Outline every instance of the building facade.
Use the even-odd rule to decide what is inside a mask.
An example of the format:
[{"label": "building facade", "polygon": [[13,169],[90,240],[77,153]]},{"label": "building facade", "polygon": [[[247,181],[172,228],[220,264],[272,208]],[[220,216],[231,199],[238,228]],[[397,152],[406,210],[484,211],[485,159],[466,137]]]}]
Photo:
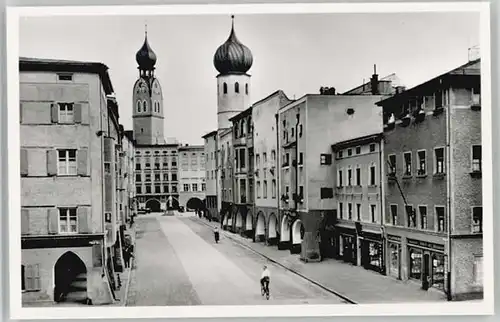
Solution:
[{"label": "building facade", "polygon": [[253,221],[254,189],[254,173],[253,136],[252,113],[252,106],[244,111],[231,118],[232,126],[232,135],[234,162],[233,174],[234,200],[232,212],[234,215],[233,225],[229,229],[234,232],[240,233],[245,236],[252,237]]},{"label": "building facade", "polygon": [[221,226],[225,229],[232,227],[234,215],[233,211],[234,199],[233,193],[234,191],[233,183],[234,173],[234,166],[233,141],[232,129],[230,128],[220,131],[218,143],[219,147],[218,160],[218,169],[220,179],[218,185],[220,193],[221,199],[220,212],[219,210],[221,221]]},{"label": "building facade", "polygon": [[253,104],[252,111],[254,152],[255,156],[254,166],[255,182],[255,212],[256,216],[255,229],[255,234],[258,239],[265,238],[268,244],[273,245],[277,244],[280,239],[278,204],[279,196],[278,186],[279,176],[277,162],[277,145],[276,116],[279,109],[291,102],[283,91],[279,90]]},{"label": "building facade", "polygon": [[330,240],[330,245],[334,246],[332,254],[334,258],[342,259],[346,262],[385,274],[382,219],[382,213],[384,197],[383,185],[381,185],[383,174],[383,136],[381,132],[337,143],[332,146],[336,175],[336,183],[334,193],[337,204],[337,221],[335,228],[334,240]]},{"label": "building facade", "polygon": [[118,107],[113,98],[113,88],[105,65],[97,63],[20,58],[20,67],[21,219],[22,259],[21,267],[23,302],[80,302],[101,304],[113,302],[116,272],[122,268],[120,245],[118,200],[116,183],[118,179],[116,172],[120,165],[116,161],[121,149],[119,139]]},{"label": "building facade", "polygon": [[205,205],[208,212],[207,216],[208,216],[210,220],[219,220],[218,206],[218,197],[217,193],[218,189],[217,174],[217,131],[213,131],[203,136],[204,142],[205,164],[205,170],[206,194]]},{"label": "building facade", "polygon": [[179,146],[179,157],[180,167],[178,172],[179,174],[179,186],[181,189],[179,193],[179,203],[187,209],[195,210],[204,208],[206,189],[206,182],[205,173],[206,163],[204,146],[192,145]]},{"label": "building facade", "polygon": [[426,290],[431,287],[447,293],[450,299],[473,297],[482,297],[482,214],[480,76],[480,60],[475,60],[379,103],[384,108],[385,153],[387,168],[385,213],[387,261],[387,274],[395,278],[416,281]]}]

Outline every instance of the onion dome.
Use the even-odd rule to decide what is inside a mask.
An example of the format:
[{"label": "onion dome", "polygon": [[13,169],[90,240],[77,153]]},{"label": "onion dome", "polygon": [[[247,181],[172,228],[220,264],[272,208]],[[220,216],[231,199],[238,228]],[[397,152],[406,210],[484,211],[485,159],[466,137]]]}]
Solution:
[{"label": "onion dome", "polygon": [[221,74],[240,73],[245,73],[252,67],[253,59],[250,49],[241,43],[237,38],[234,29],[234,16],[232,16],[232,26],[230,36],[216,51],[214,57],[214,66]]},{"label": "onion dome", "polygon": [[153,70],[157,60],[156,54],[154,52],[151,48],[148,42],[147,37],[147,30],[145,33],[145,38],[143,46],[140,48],[136,55],[136,61],[138,64],[140,69],[145,70]]}]

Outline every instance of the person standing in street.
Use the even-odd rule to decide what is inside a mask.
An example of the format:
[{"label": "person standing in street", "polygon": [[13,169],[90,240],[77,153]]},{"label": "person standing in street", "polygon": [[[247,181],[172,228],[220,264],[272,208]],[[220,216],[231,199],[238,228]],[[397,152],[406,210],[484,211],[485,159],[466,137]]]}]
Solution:
[{"label": "person standing in street", "polygon": [[216,243],[220,242],[219,241],[219,236],[220,238],[219,233],[219,231],[217,227],[215,227],[214,231],[214,235]]}]

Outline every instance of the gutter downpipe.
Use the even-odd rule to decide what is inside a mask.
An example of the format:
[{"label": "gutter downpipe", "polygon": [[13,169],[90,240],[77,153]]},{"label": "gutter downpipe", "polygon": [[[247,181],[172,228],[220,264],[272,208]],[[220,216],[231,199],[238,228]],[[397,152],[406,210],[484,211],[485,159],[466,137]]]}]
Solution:
[{"label": "gutter downpipe", "polygon": [[384,217],[385,209],[385,178],[383,170],[384,164],[383,160],[384,158],[383,152],[384,146],[384,137],[383,132],[379,139],[379,158],[380,170],[379,168],[380,176],[379,182],[380,186],[380,217],[380,222],[382,242],[383,261],[382,262],[382,270],[383,275],[387,275],[386,269],[387,251],[386,239],[385,234],[386,234],[385,229],[385,215]]},{"label": "gutter downpipe", "polygon": [[277,242],[280,243],[281,241],[283,232],[281,230],[282,226],[281,223],[283,220],[283,218],[280,218],[280,202],[281,198],[280,193],[280,186],[281,184],[279,175],[281,170],[280,167],[280,156],[279,135],[280,131],[279,130],[279,109],[278,107],[278,111],[275,115],[275,119],[276,139],[276,158],[275,162],[276,172],[276,179],[277,185],[276,183],[277,209],[278,219],[280,220],[279,225],[280,223],[280,240]]},{"label": "gutter downpipe", "polygon": [[447,181],[447,202],[448,206],[447,217],[447,256],[448,267],[447,272],[447,300],[450,301],[452,300],[451,286],[452,285],[451,280],[451,229],[451,218],[452,210],[451,195],[452,191],[451,182],[452,176],[451,169],[451,110],[450,93],[450,89],[448,89],[445,95],[447,103],[448,103],[445,110],[446,112],[446,151]]}]

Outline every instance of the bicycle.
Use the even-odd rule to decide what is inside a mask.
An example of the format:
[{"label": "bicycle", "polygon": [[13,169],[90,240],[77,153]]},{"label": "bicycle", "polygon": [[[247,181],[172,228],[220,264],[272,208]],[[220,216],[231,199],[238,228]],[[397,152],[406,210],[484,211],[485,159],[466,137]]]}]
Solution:
[{"label": "bicycle", "polygon": [[263,280],[265,281],[261,282],[261,295],[263,296],[265,295],[267,300],[269,300],[270,296],[269,287],[269,280]]}]

